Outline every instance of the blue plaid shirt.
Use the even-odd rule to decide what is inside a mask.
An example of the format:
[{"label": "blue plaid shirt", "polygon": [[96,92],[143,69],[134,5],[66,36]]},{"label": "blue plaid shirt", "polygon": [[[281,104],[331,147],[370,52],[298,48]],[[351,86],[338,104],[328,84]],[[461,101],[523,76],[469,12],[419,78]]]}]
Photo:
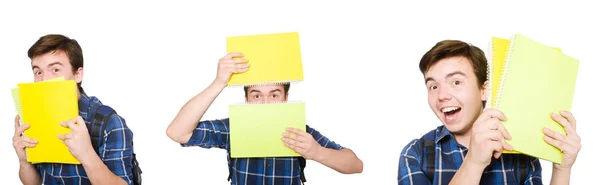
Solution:
[{"label": "blue plaid shirt", "polygon": [[[447,130],[445,126],[440,126],[436,129],[431,131],[421,138],[433,138],[435,142],[435,168],[433,182],[430,182],[425,173],[427,170],[427,157],[424,156],[423,147],[419,139],[412,140],[402,151],[399,160],[399,167],[397,180],[399,185],[409,185],[448,184],[462,164],[468,149],[457,142],[451,132]],[[511,185],[520,183],[517,180],[520,175],[521,168],[513,160],[527,160],[525,169],[527,170],[524,185],[542,185],[541,172],[541,166],[538,159],[526,156],[517,159],[518,154],[504,154],[498,159],[492,158],[490,165],[484,170],[479,184],[492,185]]]},{"label": "blue plaid shirt", "polygon": [[[116,175],[124,179],[128,184],[132,184],[132,161],[133,147],[132,149],[133,134],[126,125],[125,120],[116,114],[114,114],[107,120],[104,141],[99,147],[100,158],[108,168],[111,171]],[[61,184],[68,185],[87,185],[91,184],[89,179],[82,165],[50,163],[34,164],[40,173],[44,185],[57,185]],[[81,97],[78,102],[79,114],[84,120],[88,128],[91,127],[90,123],[93,113],[90,109],[92,106],[98,106],[102,104],[95,96],[89,97],[81,90]]]},{"label": "blue plaid shirt", "polygon": [[[233,169],[231,185],[235,185],[297,185],[301,184],[299,163],[297,157],[277,157],[275,158],[234,158],[227,163],[232,163]],[[200,121],[187,144],[181,144],[185,147],[192,146],[198,146],[204,148],[210,148],[215,147],[227,150],[228,154],[230,152],[229,133],[229,119],[224,119],[220,120],[216,120]],[[317,131],[307,126],[307,130],[320,145],[327,148],[338,150],[344,149],[343,147],[330,140],[322,135]]]}]

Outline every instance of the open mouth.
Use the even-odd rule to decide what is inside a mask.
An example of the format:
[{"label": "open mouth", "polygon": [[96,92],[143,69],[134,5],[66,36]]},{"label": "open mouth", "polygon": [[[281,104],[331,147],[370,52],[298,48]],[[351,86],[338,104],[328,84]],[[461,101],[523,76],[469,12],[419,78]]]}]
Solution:
[{"label": "open mouth", "polygon": [[445,107],[440,110],[443,112],[447,123],[455,121],[458,116],[459,112],[461,111],[461,107],[455,106],[451,106],[449,107]]}]

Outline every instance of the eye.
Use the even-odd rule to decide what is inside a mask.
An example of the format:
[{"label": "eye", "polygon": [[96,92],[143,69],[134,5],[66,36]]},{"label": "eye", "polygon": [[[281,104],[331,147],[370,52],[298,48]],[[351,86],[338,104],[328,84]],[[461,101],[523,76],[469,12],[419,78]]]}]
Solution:
[{"label": "eye", "polygon": [[435,90],[439,87],[436,85],[431,85],[429,89],[431,90]]},{"label": "eye", "polygon": [[259,97],[261,96],[257,95],[252,96],[256,99],[261,98]]},{"label": "eye", "polygon": [[43,73],[40,71],[35,71],[34,74],[37,75],[41,75]]},{"label": "eye", "polygon": [[454,85],[458,85],[462,84],[462,82],[457,80],[458,81],[454,81],[453,84]]},{"label": "eye", "polygon": [[54,73],[61,71],[57,68],[55,68],[51,71]]},{"label": "eye", "polygon": [[272,94],[271,97],[273,98],[277,98],[279,96],[275,94]]}]

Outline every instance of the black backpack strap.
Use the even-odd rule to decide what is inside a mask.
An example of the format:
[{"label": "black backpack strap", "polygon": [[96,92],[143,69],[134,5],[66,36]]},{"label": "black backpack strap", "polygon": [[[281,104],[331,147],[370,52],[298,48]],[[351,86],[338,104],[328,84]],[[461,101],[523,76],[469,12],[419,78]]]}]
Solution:
[{"label": "black backpack strap", "polygon": [[[435,169],[435,141],[431,140],[429,140],[421,139],[422,145],[424,150],[424,154],[420,157],[426,156],[426,176],[429,180],[431,183],[433,180]],[[420,160],[423,161],[423,160],[424,159]]]},{"label": "black backpack strap", "polygon": [[303,185],[306,181],[305,175],[304,173],[304,169],[306,166],[306,159],[302,157],[299,157],[299,161],[300,171],[300,178]]},{"label": "black backpack strap", "polygon": [[227,156],[228,158],[229,174],[227,180],[228,181],[230,181],[232,177],[233,169],[233,161],[230,155],[230,151]]},{"label": "black backpack strap", "polygon": [[90,138],[92,143],[92,145],[98,155],[100,155],[99,151],[100,141],[100,140],[104,138],[105,129],[107,124],[105,124],[112,115],[116,113],[115,110],[110,107],[105,105],[102,105],[96,109],[91,120]]},{"label": "black backpack strap", "polygon": [[[513,161],[514,169],[513,169],[515,177],[516,177],[520,185],[524,185],[527,178],[527,170],[529,159],[529,157],[525,155],[519,154],[514,154],[513,157]],[[519,171],[518,175],[517,172],[517,171]]]}]

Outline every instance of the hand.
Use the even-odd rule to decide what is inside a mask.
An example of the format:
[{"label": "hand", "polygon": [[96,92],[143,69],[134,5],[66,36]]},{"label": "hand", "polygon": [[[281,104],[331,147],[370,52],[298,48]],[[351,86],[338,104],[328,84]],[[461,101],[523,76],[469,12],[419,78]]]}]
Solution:
[{"label": "hand", "polygon": [[314,139],[310,134],[306,132],[296,128],[288,128],[285,130],[289,132],[283,132],[283,137],[282,139],[286,147],[287,147],[302,155],[305,159],[315,160],[321,155],[319,155],[322,148]]},{"label": "hand", "polygon": [[66,122],[61,122],[61,126],[68,127],[71,131],[71,133],[65,134],[59,134],[58,136],[68,148],[72,155],[77,159],[83,164],[86,163],[90,155],[95,155],[95,151],[91,144],[91,140],[85,123],[81,116],[78,116],[77,118],[70,120]]},{"label": "hand", "polygon": [[562,163],[560,164],[554,163],[553,165],[554,169],[565,169],[570,170],[574,163],[581,148],[581,139],[576,132],[576,121],[573,115],[568,111],[561,111],[560,113],[562,116],[552,113],[551,117],[557,122],[561,124],[565,128],[566,135],[553,131],[547,128],[542,129],[545,135],[544,139],[546,142],[562,151],[563,153]]},{"label": "hand", "polygon": [[30,127],[30,126],[31,125],[27,124],[20,125],[19,121],[20,119],[18,115],[17,114],[14,121],[15,133],[13,137],[13,146],[16,152],[20,162],[27,162],[27,158],[25,148],[31,148],[35,147],[38,141],[34,139],[29,138],[22,135],[22,133]]},{"label": "hand", "polygon": [[235,57],[241,57],[245,56],[241,53],[229,53],[219,60],[218,67],[217,76],[215,80],[215,82],[217,82],[223,84],[227,84],[230,78],[233,73],[242,73],[247,71],[250,66],[247,59],[240,58],[236,59],[232,59]]},{"label": "hand", "polygon": [[505,139],[511,140],[511,137],[501,122],[507,119],[503,113],[495,109],[486,109],[478,118],[473,125],[470,141],[469,151],[466,157],[465,161],[469,161],[473,163],[477,166],[483,168],[487,167],[491,162],[491,157],[499,158],[502,153],[503,149],[512,150],[512,146],[505,142]]}]

